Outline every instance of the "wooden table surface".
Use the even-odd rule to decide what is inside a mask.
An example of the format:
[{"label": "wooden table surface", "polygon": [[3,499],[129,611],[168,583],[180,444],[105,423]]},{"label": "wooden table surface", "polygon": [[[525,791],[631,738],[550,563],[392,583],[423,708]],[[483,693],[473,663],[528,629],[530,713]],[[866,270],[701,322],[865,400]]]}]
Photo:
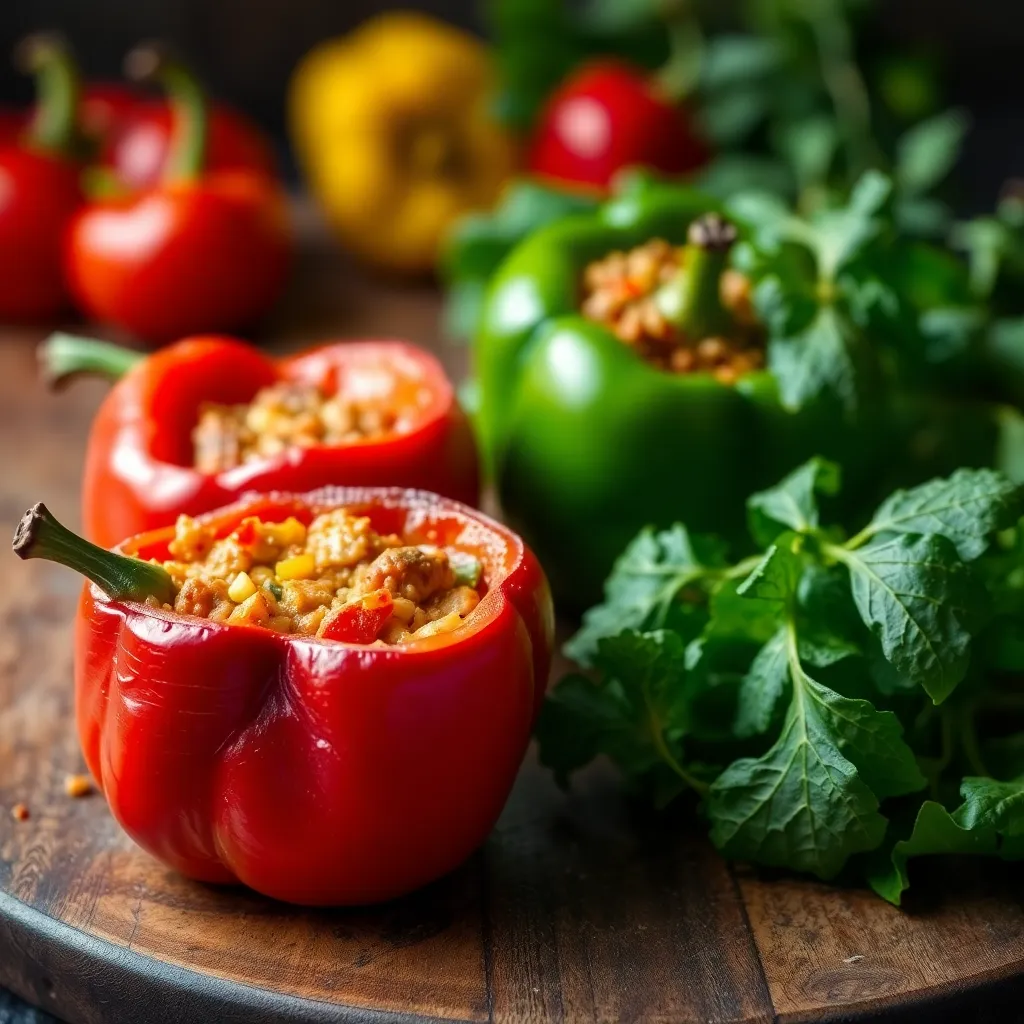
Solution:
[{"label": "wooden table surface", "polygon": [[[530,758],[497,828],[483,850],[457,872],[416,895],[376,909],[299,911],[244,892],[193,884],[167,871],[123,837],[99,796],[73,801],[62,792],[65,773],[83,770],[72,721],[71,620],[80,582],[61,567],[0,556],[0,984],[60,1017],[77,1022],[213,1022],[393,1020],[746,1022],[870,1020],[1024,1021],[1024,878],[1004,865],[945,862],[915,867],[916,902],[905,912],[869,894],[727,867],[709,847],[688,806],[659,817],[623,799],[609,770],[597,765],[565,795]],[[41,331],[0,331],[0,532],[7,536],[28,504],[44,499],[58,516],[75,524],[81,460],[90,418],[105,389],[85,382],[60,397],[47,395],[36,381],[33,350]],[[334,336],[404,336],[439,349],[453,373],[463,372],[465,352],[439,344],[437,294],[428,286],[403,287],[367,281],[317,245],[305,255],[297,286],[266,334],[282,349]],[[31,820],[16,823],[6,810],[22,799],[30,806]]]}]

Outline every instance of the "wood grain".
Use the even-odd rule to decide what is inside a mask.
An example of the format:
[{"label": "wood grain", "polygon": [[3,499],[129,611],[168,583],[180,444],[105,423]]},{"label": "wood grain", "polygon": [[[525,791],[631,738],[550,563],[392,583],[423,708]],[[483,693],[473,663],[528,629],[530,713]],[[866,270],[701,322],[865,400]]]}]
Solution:
[{"label": "wood grain", "polygon": [[[513,1022],[744,1022],[870,1020],[1024,1021],[1024,881],[1010,869],[960,864],[920,888],[936,900],[899,912],[869,894],[728,869],[709,847],[690,806],[659,817],[623,798],[609,769],[598,764],[565,795],[530,757],[498,827],[482,852],[453,875],[407,899],[359,911],[301,911],[247,893],[193,884],[165,870],[123,837],[99,796],[73,801],[63,791],[64,774],[83,769],[73,728],[69,626],[78,592],[78,580],[59,567],[3,556],[0,645],[0,982],[61,1017],[77,1022],[391,1021],[438,1020]],[[0,530],[9,532],[25,507],[42,498],[67,521],[76,523],[80,464],[88,422],[104,388],[85,383],[58,397],[46,395],[35,381],[33,346],[40,333],[7,331],[0,336]],[[467,355],[437,339],[437,295],[427,286],[404,288],[367,282],[322,248],[307,254],[300,287],[269,330],[282,348],[343,335],[405,336],[433,346],[455,374],[463,372]],[[7,812],[19,800],[29,804],[31,819],[19,824]]]}]

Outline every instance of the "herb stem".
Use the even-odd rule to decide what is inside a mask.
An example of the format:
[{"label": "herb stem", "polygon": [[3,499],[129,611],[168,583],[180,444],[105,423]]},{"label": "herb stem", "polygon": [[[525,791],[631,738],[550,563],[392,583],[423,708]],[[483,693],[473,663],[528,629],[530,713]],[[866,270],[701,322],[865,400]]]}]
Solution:
[{"label": "herb stem", "polygon": [[705,796],[709,789],[708,784],[694,776],[683,767],[672,753],[665,740],[661,725],[656,716],[650,711],[649,716],[650,731],[656,750],[664,762],[681,778],[683,782],[700,795]]},{"label": "herb stem", "polygon": [[843,140],[851,175],[855,177],[874,164],[875,146],[872,140],[870,100],[866,84],[857,64],[851,30],[840,9],[837,0],[819,0],[809,5],[807,20],[815,39],[823,83],[832,103]]},{"label": "herb stem", "polygon": [[983,777],[991,777],[991,773],[987,768],[981,756],[977,740],[977,735],[974,723],[974,713],[972,708],[961,724],[960,733],[961,746],[969,766],[974,774]]},{"label": "herb stem", "polygon": [[872,525],[868,525],[858,533],[845,542],[842,546],[846,551],[853,551],[861,547],[876,535],[876,530]]}]

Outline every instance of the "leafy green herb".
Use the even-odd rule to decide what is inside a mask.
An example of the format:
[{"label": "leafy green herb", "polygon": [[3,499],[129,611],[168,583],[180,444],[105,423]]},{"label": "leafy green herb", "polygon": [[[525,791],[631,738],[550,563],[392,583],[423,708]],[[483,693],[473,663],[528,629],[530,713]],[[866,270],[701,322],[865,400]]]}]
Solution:
[{"label": "leafy green herb", "polygon": [[656,629],[666,624],[681,592],[688,587],[700,587],[724,566],[724,547],[692,536],[683,525],[677,524],[668,530],[657,532],[651,529],[643,530],[617,560],[605,587],[606,600],[585,613],[582,628],[566,646],[566,654],[583,664],[590,663],[600,640],[628,629]]},{"label": "leafy green herb", "polygon": [[[749,529],[761,552],[730,566],[713,540],[695,541],[683,526],[640,533],[608,579],[604,603],[591,611],[567,651],[588,661],[594,676],[571,675],[555,686],[538,723],[541,756],[564,785],[573,770],[602,753],[611,757],[634,787],[646,790],[659,805],[689,790],[698,795],[713,841],[726,856],[833,878],[857,854],[875,891],[897,904],[908,882],[907,860],[927,853],[966,852],[1024,859],[1024,691],[1007,688],[1005,670],[1024,666],[1024,531],[1022,490],[993,470],[959,470],[949,478],[894,492],[853,536],[826,522],[819,500],[839,492],[839,468],[815,458],[748,500]],[[996,712],[1003,738],[990,739],[978,731]],[[938,799],[960,791],[963,803],[951,810]]]},{"label": "leafy green herb", "polygon": [[440,263],[440,270],[448,286],[445,313],[446,332],[455,339],[470,339],[476,331],[487,285],[494,272],[515,245],[532,231],[565,216],[595,209],[598,199],[583,192],[562,189],[526,179],[518,179],[507,188],[500,202],[492,211],[470,214],[460,219],[446,237]]},{"label": "leafy green herb", "polygon": [[967,672],[971,635],[963,622],[971,613],[971,602],[984,600],[984,591],[971,586],[971,578],[950,544],[943,536],[931,535],[880,539],[854,551],[831,548],[850,570],[853,598],[861,617],[881,642],[883,652],[897,672],[926,689],[937,704],[947,698]]}]

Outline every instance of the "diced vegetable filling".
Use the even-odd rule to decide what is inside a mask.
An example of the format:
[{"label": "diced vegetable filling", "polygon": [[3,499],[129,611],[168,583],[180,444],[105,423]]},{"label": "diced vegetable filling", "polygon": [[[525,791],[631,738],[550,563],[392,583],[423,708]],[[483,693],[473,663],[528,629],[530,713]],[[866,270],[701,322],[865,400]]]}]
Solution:
[{"label": "diced vegetable filling", "polygon": [[173,605],[163,605],[166,609],[219,622],[260,626],[282,633],[357,643],[404,644],[456,629],[480,603],[481,566],[474,556],[462,551],[412,543],[395,534],[377,534],[369,518],[338,509],[315,517],[308,527],[294,517],[281,522],[267,522],[247,516],[229,536],[218,540],[213,528],[181,515],[168,550],[173,559],[162,563],[177,588]]},{"label": "diced vegetable filling", "polygon": [[318,445],[336,445],[408,430],[410,425],[382,396],[372,395],[362,399],[339,395],[328,396],[315,386],[301,383],[283,382],[261,389],[249,404],[230,405],[206,403],[200,408],[198,423],[193,431],[194,466],[202,472],[216,473],[255,459],[273,457],[292,447],[306,448]]},{"label": "diced vegetable filling", "polygon": [[581,312],[585,317],[608,327],[617,337],[658,368],[675,373],[709,372],[723,383],[732,384],[743,375],[764,367],[764,338],[753,308],[749,282],[745,276],[734,270],[726,269],[721,278],[721,302],[735,321],[729,337],[689,337],[664,316],[655,299],[657,289],[672,280],[683,267],[685,248],[676,247],[661,239],[653,239],[627,252],[615,251],[589,265],[584,274]]}]

